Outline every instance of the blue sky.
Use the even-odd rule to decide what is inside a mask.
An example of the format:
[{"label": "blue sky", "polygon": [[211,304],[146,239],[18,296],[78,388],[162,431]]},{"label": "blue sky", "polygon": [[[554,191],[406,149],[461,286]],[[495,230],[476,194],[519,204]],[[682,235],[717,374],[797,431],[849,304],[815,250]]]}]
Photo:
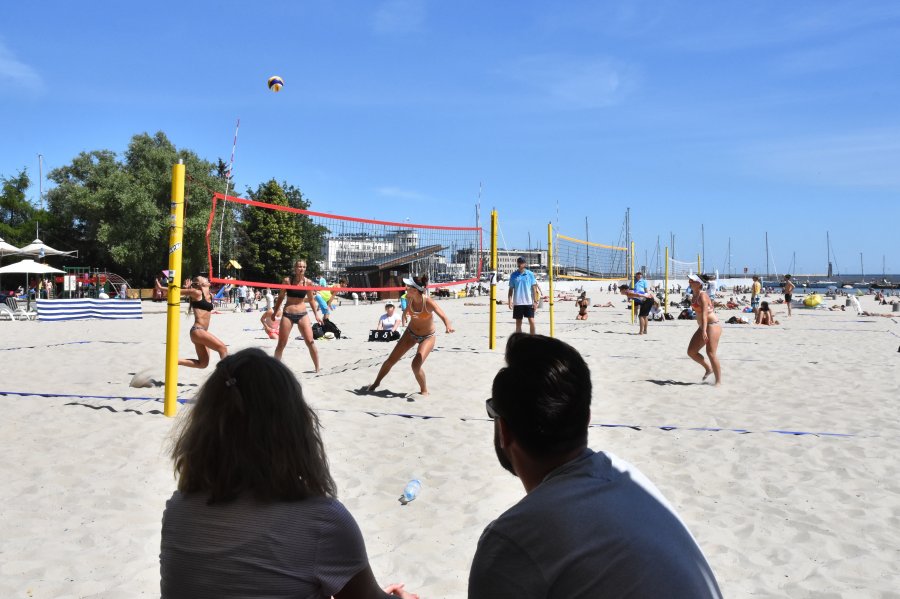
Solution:
[{"label": "blue sky", "polygon": [[[389,220],[472,226],[480,183],[483,215],[498,209],[505,246],[546,245],[546,224],[552,220],[560,232],[582,238],[587,217],[592,241],[617,243],[628,206],[640,265],[674,234],[677,258],[693,259],[700,250],[703,224],[707,270],[725,268],[730,237],[732,270],[766,271],[765,236],[768,232],[771,271],[786,272],[796,252],[795,272],[824,272],[828,230],[840,272],[858,272],[861,252],[868,273],[900,272],[900,202],[900,2],[796,2],[641,1],[511,2],[400,0],[374,1],[79,3],[50,0],[39,5],[20,1],[5,7],[0,32],[0,175],[10,176],[26,166],[35,179],[32,197],[37,200],[38,152],[44,155],[44,172],[68,163],[80,150],[109,149],[121,153],[134,133],[164,131],[178,147],[188,147],[209,160],[229,159],[236,118],[242,119],[234,167],[239,191],[273,177],[301,187],[315,210]],[[269,93],[264,82],[275,73],[286,79],[282,93]]]}]

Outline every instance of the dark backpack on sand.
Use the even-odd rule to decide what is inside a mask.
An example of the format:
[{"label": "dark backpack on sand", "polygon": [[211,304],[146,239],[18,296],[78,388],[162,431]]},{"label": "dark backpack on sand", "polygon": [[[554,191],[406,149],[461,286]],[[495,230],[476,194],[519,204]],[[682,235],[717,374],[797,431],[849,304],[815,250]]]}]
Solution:
[{"label": "dark backpack on sand", "polygon": [[335,338],[341,338],[341,331],[331,319],[325,319],[322,327],[323,329],[323,334],[329,332],[333,333]]},{"label": "dark backpack on sand", "polygon": [[318,339],[324,336],[325,331],[322,325],[317,322],[312,324],[312,331],[313,339]]}]

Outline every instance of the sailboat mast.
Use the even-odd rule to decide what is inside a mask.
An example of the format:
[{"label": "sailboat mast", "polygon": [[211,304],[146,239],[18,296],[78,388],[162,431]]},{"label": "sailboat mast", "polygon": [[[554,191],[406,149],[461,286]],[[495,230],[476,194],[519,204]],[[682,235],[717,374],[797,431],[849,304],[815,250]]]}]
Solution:
[{"label": "sailboat mast", "polygon": [[766,231],[765,236],[766,258],[766,276],[768,279],[769,275],[769,254],[768,239],[768,235]]}]

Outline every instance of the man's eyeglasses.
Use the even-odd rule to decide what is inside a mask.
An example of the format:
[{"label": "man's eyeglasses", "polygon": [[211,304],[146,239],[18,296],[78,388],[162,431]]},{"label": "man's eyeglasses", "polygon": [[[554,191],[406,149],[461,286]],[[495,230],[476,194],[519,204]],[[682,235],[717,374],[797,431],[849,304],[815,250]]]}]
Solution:
[{"label": "man's eyeglasses", "polygon": [[485,405],[488,417],[492,419],[503,418],[495,409],[493,403],[493,398],[489,398],[485,400]]}]

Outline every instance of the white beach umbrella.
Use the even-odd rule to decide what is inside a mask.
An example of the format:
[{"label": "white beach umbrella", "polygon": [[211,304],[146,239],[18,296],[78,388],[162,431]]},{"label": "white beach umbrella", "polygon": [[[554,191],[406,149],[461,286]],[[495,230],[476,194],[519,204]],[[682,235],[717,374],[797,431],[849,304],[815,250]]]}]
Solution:
[{"label": "white beach umbrella", "polygon": [[[26,275],[26,286],[29,274],[64,274],[65,271],[52,267],[46,264],[36,262],[30,259],[26,259],[15,263],[0,267],[0,274],[6,274],[17,273]],[[27,304],[29,310],[30,308],[30,293],[27,298]]]},{"label": "white beach umbrella", "polygon": [[63,255],[69,255],[75,253],[75,251],[61,251],[46,245],[41,240],[36,238],[33,242],[19,250],[19,254],[40,256]]},{"label": "white beach umbrella", "polygon": [[46,264],[40,263],[30,259],[26,259],[15,263],[0,267],[0,274],[20,273],[29,274],[63,274],[65,271],[52,267]]},{"label": "white beach umbrella", "polygon": [[8,243],[2,238],[0,238],[0,257],[5,255],[16,254],[20,253],[20,249]]}]

